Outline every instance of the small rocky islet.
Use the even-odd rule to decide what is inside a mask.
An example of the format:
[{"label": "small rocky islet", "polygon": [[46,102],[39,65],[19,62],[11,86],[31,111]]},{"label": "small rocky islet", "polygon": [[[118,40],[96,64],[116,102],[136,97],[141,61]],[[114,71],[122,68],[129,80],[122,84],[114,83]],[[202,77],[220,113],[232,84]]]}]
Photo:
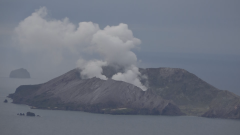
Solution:
[{"label": "small rocky islet", "polygon": [[[202,80],[195,75],[183,69],[175,68],[145,68],[147,69],[140,68],[139,70],[145,77],[141,78],[141,82],[149,87],[147,91],[143,91],[139,88],[131,84],[125,82],[112,80],[113,79],[103,80],[98,78],[82,79],[80,73],[80,69],[74,69],[64,74],[45,83],[36,85],[23,85],[18,87],[14,93],[8,96],[13,99],[13,103],[22,104],[26,104],[32,106],[36,109],[70,110],[91,112],[95,113],[118,114],[129,114],[158,115],[166,115],[177,116],[182,115],[207,117],[216,118],[221,118],[240,119],[240,97],[234,93],[224,90],[220,90]],[[103,68],[103,74],[109,78],[113,75],[118,72],[114,67],[107,66]]]},{"label": "small rocky islet", "polygon": [[11,71],[9,77],[12,78],[30,78],[30,74],[26,69],[22,68],[21,68],[19,69],[18,69]]},{"label": "small rocky islet", "polygon": [[4,103],[8,103],[8,100],[6,99],[5,98]]}]

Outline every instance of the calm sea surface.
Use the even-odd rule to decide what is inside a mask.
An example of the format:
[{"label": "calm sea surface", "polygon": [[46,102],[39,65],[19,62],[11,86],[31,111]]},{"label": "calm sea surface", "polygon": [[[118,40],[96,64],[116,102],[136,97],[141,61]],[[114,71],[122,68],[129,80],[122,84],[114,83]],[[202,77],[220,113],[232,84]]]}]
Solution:
[{"label": "calm sea surface", "polygon": [[[113,115],[97,114],[73,111],[42,110],[32,109],[29,106],[23,105],[12,104],[10,99],[6,98],[7,95],[14,92],[19,85],[28,84],[38,84],[46,81],[47,80],[35,79],[22,79],[0,78],[0,135],[240,135],[240,120],[218,119],[214,119],[198,117],[180,116],[154,116],[132,115]],[[18,116],[17,113],[26,113],[28,110],[42,117],[36,117]],[[3,103],[4,99],[8,99],[10,103]]]}]

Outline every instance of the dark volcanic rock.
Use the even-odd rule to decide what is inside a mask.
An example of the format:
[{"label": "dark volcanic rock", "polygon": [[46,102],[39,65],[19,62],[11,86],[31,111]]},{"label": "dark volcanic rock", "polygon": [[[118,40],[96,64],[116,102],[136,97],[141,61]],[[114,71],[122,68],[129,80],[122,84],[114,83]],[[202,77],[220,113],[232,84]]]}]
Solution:
[{"label": "dark volcanic rock", "polygon": [[26,116],[35,116],[35,113],[29,112],[28,113],[27,111]]},{"label": "dark volcanic rock", "polygon": [[11,78],[30,78],[30,73],[25,69],[21,68],[16,70],[11,71],[11,72],[9,76]]}]

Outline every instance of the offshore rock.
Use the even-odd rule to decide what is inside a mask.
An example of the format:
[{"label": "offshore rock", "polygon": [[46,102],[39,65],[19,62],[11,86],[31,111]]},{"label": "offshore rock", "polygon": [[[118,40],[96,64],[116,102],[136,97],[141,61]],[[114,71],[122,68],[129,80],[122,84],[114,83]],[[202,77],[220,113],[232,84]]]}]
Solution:
[{"label": "offshore rock", "polygon": [[29,112],[28,113],[27,111],[26,116],[35,116],[35,113]]},{"label": "offshore rock", "polygon": [[11,72],[9,76],[11,78],[30,78],[30,73],[25,69],[23,68],[19,68],[21,69],[17,69],[12,71]]}]

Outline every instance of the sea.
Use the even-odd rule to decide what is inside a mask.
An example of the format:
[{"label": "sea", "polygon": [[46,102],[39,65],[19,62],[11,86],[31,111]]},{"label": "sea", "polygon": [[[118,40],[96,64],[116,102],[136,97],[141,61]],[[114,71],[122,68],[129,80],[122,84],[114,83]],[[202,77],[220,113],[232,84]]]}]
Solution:
[{"label": "sea", "polygon": [[[157,115],[159,116],[143,115],[117,115],[99,114],[76,111],[47,110],[35,109],[31,109],[28,105],[13,104],[11,99],[7,98],[8,95],[15,92],[16,88],[21,85],[32,84],[38,84],[46,82],[46,80],[33,78],[29,79],[15,79],[6,77],[2,77],[0,80],[0,135],[240,135],[240,120],[227,119],[209,118],[186,116],[165,116]],[[40,117],[20,116],[16,114],[20,113],[25,113],[29,111],[41,116]],[[7,99],[8,103],[2,102]]]}]

